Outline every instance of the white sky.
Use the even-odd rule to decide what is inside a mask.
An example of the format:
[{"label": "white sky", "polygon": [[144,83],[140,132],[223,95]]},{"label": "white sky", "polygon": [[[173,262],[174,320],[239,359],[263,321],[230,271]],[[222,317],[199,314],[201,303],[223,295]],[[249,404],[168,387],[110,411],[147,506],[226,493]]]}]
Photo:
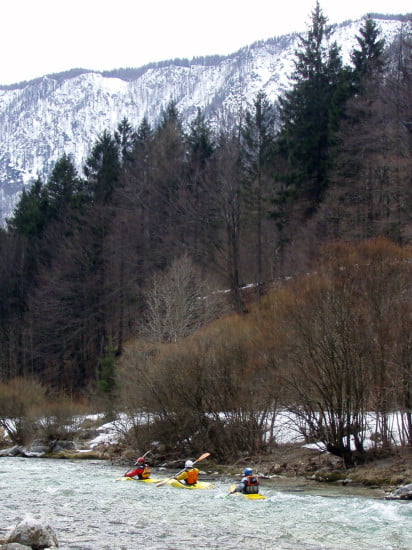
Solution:
[{"label": "white sky", "polygon": [[[191,0],[2,0],[0,14],[0,84],[9,84],[79,67],[98,70],[109,70],[122,67],[139,67],[147,63],[179,57],[191,58],[195,56],[231,53],[255,41],[306,29],[316,0],[205,0],[198,2]],[[369,12],[389,14],[407,13],[412,11],[411,0],[320,0],[320,5],[330,23],[338,23],[347,19],[355,19]]]}]

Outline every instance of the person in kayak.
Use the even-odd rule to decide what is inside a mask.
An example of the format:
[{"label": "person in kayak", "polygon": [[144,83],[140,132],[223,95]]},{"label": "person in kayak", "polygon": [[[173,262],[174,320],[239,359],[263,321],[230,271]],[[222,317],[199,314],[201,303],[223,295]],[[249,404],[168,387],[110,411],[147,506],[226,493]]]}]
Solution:
[{"label": "person in kayak", "polygon": [[257,477],[253,475],[253,470],[250,468],[245,468],[244,472],[244,476],[241,480],[237,487],[229,494],[232,494],[238,492],[245,494],[259,494],[259,481]]},{"label": "person in kayak", "polygon": [[130,477],[136,477],[141,480],[147,479],[150,478],[151,468],[149,464],[147,463],[143,457],[139,457],[136,461],[135,464],[136,468],[126,473],[125,476]]},{"label": "person in kayak", "polygon": [[186,460],[185,464],[185,468],[183,472],[179,474],[174,478],[177,480],[183,482],[187,485],[194,485],[197,483],[199,475],[199,470],[194,467],[194,463],[190,460]]}]

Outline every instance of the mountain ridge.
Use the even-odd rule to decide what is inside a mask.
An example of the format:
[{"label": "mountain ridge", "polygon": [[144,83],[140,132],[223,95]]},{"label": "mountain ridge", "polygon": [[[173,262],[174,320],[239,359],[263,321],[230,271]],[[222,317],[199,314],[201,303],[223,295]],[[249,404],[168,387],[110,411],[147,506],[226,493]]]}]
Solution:
[{"label": "mountain ridge", "polygon": [[[0,225],[11,214],[23,188],[37,177],[46,178],[62,153],[72,155],[79,173],[96,139],[103,130],[113,131],[125,117],[136,128],[144,117],[152,124],[156,122],[162,110],[171,99],[175,100],[183,119],[187,124],[200,106],[207,118],[216,126],[232,125],[240,111],[251,104],[259,91],[263,90],[271,101],[275,101],[290,85],[290,76],[300,33],[292,33],[255,42],[227,55],[162,61],[135,68],[121,68],[108,71],[95,71],[77,68],[13,85],[0,86]],[[341,48],[343,60],[347,62],[363,20],[369,16],[360,19],[333,25],[334,33],[332,37]],[[401,26],[406,20],[406,16],[376,16],[377,22],[388,44],[393,41]]]}]

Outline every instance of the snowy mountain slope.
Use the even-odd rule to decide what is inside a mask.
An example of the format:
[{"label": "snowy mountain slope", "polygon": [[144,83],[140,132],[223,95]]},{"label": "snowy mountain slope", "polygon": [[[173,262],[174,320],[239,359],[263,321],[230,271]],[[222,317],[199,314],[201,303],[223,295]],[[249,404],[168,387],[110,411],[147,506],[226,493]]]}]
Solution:
[{"label": "snowy mountain slope", "polygon": [[[0,87],[0,225],[11,213],[24,185],[28,185],[39,175],[46,177],[58,158],[65,152],[72,155],[80,172],[83,164],[97,137],[104,129],[113,130],[125,116],[133,126],[137,127],[145,115],[151,123],[155,123],[161,111],[172,99],[176,100],[179,111],[187,122],[200,106],[210,120],[219,124],[230,124],[240,111],[252,103],[260,89],[273,101],[290,85],[288,78],[293,69],[294,53],[298,43],[298,35],[286,35],[248,46],[229,56],[194,60],[190,62],[156,64],[136,71],[136,77],[125,79],[94,72],[73,71],[63,75],[53,75],[15,86]],[[348,60],[362,21],[352,21],[337,26],[333,38],[342,48],[344,60]],[[393,19],[377,19],[383,35],[389,44],[399,31],[401,23]]]}]

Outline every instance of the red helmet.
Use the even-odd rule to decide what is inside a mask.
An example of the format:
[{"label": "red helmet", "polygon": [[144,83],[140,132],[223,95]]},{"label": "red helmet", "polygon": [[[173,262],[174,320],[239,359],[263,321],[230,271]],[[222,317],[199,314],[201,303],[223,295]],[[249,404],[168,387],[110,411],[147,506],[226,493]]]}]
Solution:
[{"label": "red helmet", "polygon": [[143,457],[139,457],[138,459],[137,457],[136,464],[144,464],[145,461]]}]

